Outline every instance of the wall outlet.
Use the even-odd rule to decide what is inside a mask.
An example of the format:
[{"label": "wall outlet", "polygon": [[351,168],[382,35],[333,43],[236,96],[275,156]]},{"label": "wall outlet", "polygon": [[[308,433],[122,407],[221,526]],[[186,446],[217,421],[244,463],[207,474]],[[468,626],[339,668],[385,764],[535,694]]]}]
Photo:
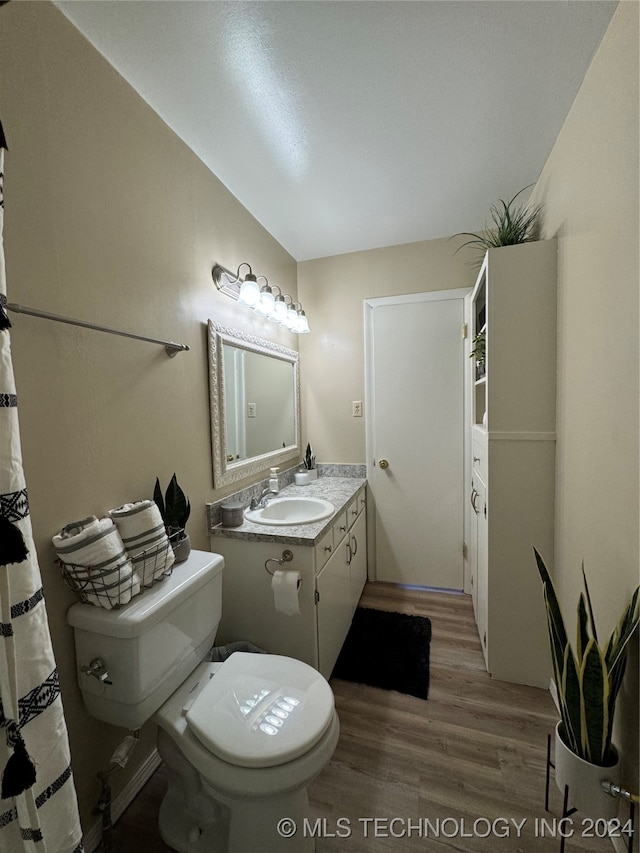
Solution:
[{"label": "wall outlet", "polygon": [[352,417],[362,417],[363,413],[363,406],[362,401],[353,401],[352,406]]},{"label": "wall outlet", "polygon": [[256,404],[254,403],[247,403],[247,417],[250,418],[255,418],[257,415],[256,408]]}]

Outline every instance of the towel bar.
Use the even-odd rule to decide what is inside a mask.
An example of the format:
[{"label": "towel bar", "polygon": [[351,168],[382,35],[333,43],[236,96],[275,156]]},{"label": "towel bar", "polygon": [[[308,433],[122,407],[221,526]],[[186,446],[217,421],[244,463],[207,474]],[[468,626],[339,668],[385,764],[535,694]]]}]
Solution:
[{"label": "towel bar", "polygon": [[189,351],[189,346],[185,345],[114,329],[112,328],[51,313],[13,303],[7,303],[6,307],[10,310],[16,313],[20,313],[51,320],[120,336],[157,344],[165,347],[166,352],[169,357],[174,357],[178,352],[185,351]]}]

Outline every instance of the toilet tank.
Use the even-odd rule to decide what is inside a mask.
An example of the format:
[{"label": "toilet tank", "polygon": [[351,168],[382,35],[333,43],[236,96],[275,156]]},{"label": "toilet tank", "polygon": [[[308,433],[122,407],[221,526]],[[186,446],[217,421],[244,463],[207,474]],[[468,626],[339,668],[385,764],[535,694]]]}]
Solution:
[{"label": "toilet tank", "polygon": [[[128,604],[111,611],[90,604],[78,603],[71,606],[67,614],[68,623],[74,628],[77,676],[86,706],[91,715],[105,722],[130,729],[136,729],[149,719],[203,659],[213,644],[221,616],[223,556],[193,550],[185,562],[174,566],[171,575],[132,599]],[[97,658],[101,659],[108,674],[104,681],[82,671]]]}]

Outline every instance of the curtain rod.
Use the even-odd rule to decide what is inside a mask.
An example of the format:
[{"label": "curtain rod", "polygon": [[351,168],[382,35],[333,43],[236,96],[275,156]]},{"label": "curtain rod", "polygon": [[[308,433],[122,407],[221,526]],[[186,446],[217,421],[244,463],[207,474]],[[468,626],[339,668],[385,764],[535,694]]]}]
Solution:
[{"label": "curtain rod", "polygon": [[144,336],[115,329],[83,321],[54,314],[13,303],[7,303],[6,307],[13,312],[27,314],[33,316],[103,332],[161,345],[165,347],[166,352],[169,357],[174,357],[178,352],[185,351],[189,351],[189,346],[159,339]]}]

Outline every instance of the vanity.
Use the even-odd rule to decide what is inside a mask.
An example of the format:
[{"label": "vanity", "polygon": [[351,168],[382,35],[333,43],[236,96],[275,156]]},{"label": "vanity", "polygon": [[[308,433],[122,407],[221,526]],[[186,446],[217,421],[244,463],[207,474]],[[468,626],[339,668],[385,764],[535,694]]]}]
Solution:
[{"label": "vanity", "polygon": [[[315,521],[288,523],[288,519],[263,517],[261,524],[246,518],[239,527],[222,527],[219,503],[207,505],[207,516],[211,550],[224,556],[222,618],[217,635],[218,645],[247,640],[268,652],[301,659],[329,677],[348,631],[367,576],[366,495],[365,466],[324,465],[319,478],[306,485],[293,485],[293,468],[283,471],[283,463],[294,465],[301,455],[300,422],[300,385],[298,352],[272,342],[209,320],[208,345],[213,475],[215,488],[228,487],[265,472],[271,467],[281,467],[279,498],[303,499],[288,504],[302,512],[316,499],[316,506],[327,500],[333,505],[328,514],[319,513]],[[299,573],[300,583],[296,590],[295,579],[289,574],[286,593],[299,611],[290,615],[276,608],[276,594],[273,588],[275,570]],[[239,491],[230,498],[248,508],[250,500],[260,496],[266,484],[266,480]],[[267,517],[277,503],[277,498],[263,510]]]},{"label": "vanity", "polygon": [[[248,641],[271,653],[289,656],[305,661],[329,678],[349,628],[367,577],[366,502],[366,482],[365,478],[324,476],[305,486],[289,485],[280,492],[281,497],[320,498],[331,502],[335,509],[330,516],[319,521],[299,525],[243,523],[240,527],[226,528],[219,523],[209,527],[211,550],[222,555],[226,561],[223,576],[223,612],[216,642],[221,645],[235,641]],[[272,583],[274,570],[294,571],[300,574],[298,597],[299,614],[287,615],[277,611]],[[278,565],[285,551],[291,552],[291,559]]]}]

